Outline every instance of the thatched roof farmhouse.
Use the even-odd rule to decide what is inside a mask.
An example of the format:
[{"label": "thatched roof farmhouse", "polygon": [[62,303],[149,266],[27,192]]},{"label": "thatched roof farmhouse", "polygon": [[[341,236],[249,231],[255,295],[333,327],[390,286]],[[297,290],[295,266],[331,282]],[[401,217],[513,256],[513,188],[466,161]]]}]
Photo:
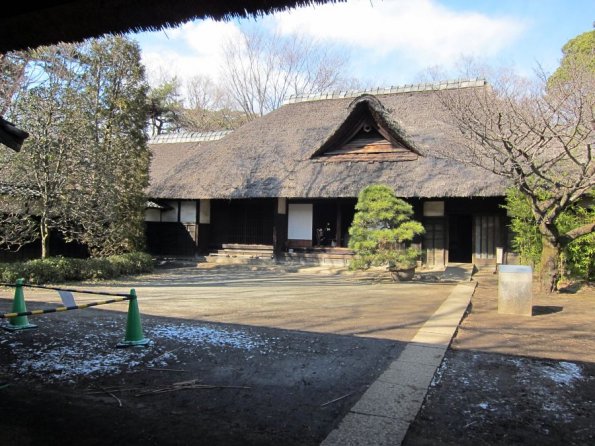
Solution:
[{"label": "thatched roof farmhouse", "polygon": [[[320,96],[291,98],[284,106],[229,133],[189,135],[163,135],[151,141],[153,155],[149,196],[172,209],[147,211],[150,244],[155,252],[193,254],[195,250],[206,251],[232,245],[248,251],[247,245],[268,245],[274,256],[286,257],[300,251],[338,251],[348,243],[348,232],[358,194],[365,185],[383,183],[393,187],[397,195],[409,200],[427,229],[422,243],[425,263],[440,264],[456,261],[493,263],[506,238],[503,212],[500,207],[506,186],[500,178],[440,156],[441,150],[449,142],[434,88],[445,88],[463,91],[468,88],[485,88],[485,80],[473,80],[437,85],[419,85],[363,92],[344,92]],[[319,235],[324,228],[324,241]]]}]

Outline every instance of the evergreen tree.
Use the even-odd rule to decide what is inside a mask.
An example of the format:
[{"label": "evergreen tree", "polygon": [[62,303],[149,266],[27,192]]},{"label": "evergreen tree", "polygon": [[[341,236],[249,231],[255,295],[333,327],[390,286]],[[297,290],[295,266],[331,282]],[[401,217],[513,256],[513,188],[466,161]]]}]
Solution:
[{"label": "evergreen tree", "polygon": [[420,253],[418,249],[411,246],[411,242],[416,236],[424,233],[424,229],[421,223],[411,219],[413,212],[412,206],[403,200],[396,197],[393,190],[389,186],[383,185],[372,185],[366,187],[360,192],[356,206],[356,213],[350,230],[349,247],[355,251],[355,257],[352,263],[353,268],[364,269],[374,266],[388,265],[397,269],[407,269],[415,266]]},{"label": "evergreen tree", "polygon": [[85,69],[82,76],[80,89],[85,102],[83,111],[87,124],[89,155],[83,162],[85,173],[77,192],[73,197],[70,219],[74,224],[69,228],[69,237],[87,245],[93,255],[109,255],[136,250],[143,246],[144,236],[143,221],[145,200],[144,190],[148,184],[148,172],[150,156],[145,131],[147,86],[138,45],[122,36],[112,36],[97,40],[92,40],[79,47],[78,56]]}]

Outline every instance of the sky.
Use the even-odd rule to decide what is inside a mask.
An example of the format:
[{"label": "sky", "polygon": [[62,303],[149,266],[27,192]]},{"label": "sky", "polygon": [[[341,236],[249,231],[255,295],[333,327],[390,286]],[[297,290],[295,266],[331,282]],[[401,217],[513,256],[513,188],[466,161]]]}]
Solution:
[{"label": "sky", "polygon": [[593,28],[595,17],[595,0],[349,0],[345,3],[335,3],[295,9],[263,17],[222,22],[199,20],[161,31],[140,33],[132,35],[140,44],[150,83],[155,85],[162,76],[176,76],[183,82],[197,74],[205,74],[217,81],[221,65],[221,45],[238,34],[241,29],[257,28],[265,32],[277,32],[282,35],[300,32],[349,56],[348,75],[371,87],[387,87],[420,82],[431,67],[440,67],[451,77],[458,77],[457,67],[463,59],[471,57],[490,66],[511,68],[523,75],[531,75],[538,65],[551,74],[560,61],[562,46],[570,39]]}]

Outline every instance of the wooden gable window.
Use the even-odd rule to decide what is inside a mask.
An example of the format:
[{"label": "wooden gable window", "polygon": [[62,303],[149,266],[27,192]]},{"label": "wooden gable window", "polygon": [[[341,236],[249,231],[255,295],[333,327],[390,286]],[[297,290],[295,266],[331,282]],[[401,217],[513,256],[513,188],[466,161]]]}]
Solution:
[{"label": "wooden gable window", "polygon": [[408,161],[417,159],[418,155],[397,141],[391,141],[385,136],[381,132],[374,123],[364,122],[362,125],[355,129],[352,135],[328,150],[319,155],[319,159],[326,162],[339,161]]},{"label": "wooden gable window", "polygon": [[388,113],[377,99],[369,96],[363,98],[355,103],[346,119],[338,128],[310,158],[316,161],[323,162],[358,162],[411,161],[417,159],[420,154],[411,142],[406,140],[397,124],[393,122]]}]

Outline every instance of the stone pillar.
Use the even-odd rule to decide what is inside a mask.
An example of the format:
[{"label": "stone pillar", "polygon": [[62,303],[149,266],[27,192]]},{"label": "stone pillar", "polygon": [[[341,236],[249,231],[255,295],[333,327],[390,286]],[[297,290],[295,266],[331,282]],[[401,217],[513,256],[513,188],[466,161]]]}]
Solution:
[{"label": "stone pillar", "polygon": [[211,201],[208,199],[200,199],[199,204],[198,239],[198,250],[200,254],[208,254],[209,250],[211,222]]},{"label": "stone pillar", "polygon": [[530,316],[532,315],[532,267],[523,265],[500,265],[498,268],[498,313],[505,314],[512,314]]},{"label": "stone pillar", "polygon": [[275,210],[273,234],[273,256],[278,259],[283,255],[286,247],[288,230],[287,207],[287,198],[278,197],[277,200],[277,205]]}]

